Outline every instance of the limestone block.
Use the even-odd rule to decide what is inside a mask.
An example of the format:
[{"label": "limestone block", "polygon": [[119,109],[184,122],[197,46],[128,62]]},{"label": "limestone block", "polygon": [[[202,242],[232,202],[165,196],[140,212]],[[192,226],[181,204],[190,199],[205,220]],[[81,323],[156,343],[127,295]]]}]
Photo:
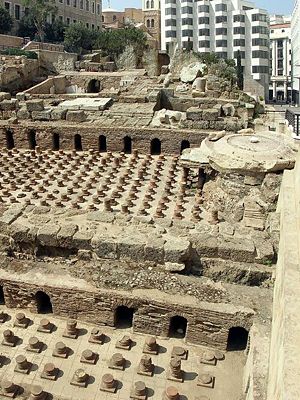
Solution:
[{"label": "limestone block", "polygon": [[14,241],[18,243],[23,242],[27,242],[28,240],[28,232],[30,228],[27,226],[23,224],[17,223],[19,222],[15,222],[11,224],[10,228],[10,232],[11,236],[14,240]]},{"label": "limestone block", "polygon": [[66,118],[67,110],[62,109],[58,108],[53,108],[51,114],[51,120],[65,120]]},{"label": "limestone block", "polygon": [[190,241],[184,238],[171,237],[169,238],[168,238],[164,246],[164,250],[165,254],[164,258],[165,264],[166,262],[177,263],[181,263],[189,259],[191,249],[191,245]]},{"label": "limestone block", "polygon": [[56,224],[45,224],[38,229],[37,238],[41,245],[46,246],[58,246],[59,244],[57,237],[57,235],[60,229],[60,226]]},{"label": "limestone block", "polygon": [[195,98],[202,97],[200,98],[205,97],[207,96],[206,92],[200,92],[196,90],[192,90],[192,97]]},{"label": "limestone block", "polygon": [[223,111],[225,116],[234,116],[235,112],[235,107],[230,103],[228,103],[224,105],[223,104],[222,109]]},{"label": "limestone block", "polygon": [[21,120],[23,120],[30,119],[31,117],[30,113],[28,112],[26,107],[21,107],[17,112],[17,118]]},{"label": "limestone block", "polygon": [[73,240],[72,242],[73,237],[77,231],[78,230],[78,226],[75,224],[63,224],[57,235],[57,239],[60,247],[71,247],[73,244]]},{"label": "limestone block", "polygon": [[125,236],[123,236],[119,238],[118,239],[118,243],[119,257],[122,259],[127,259],[137,261],[144,261],[144,250],[145,244],[141,239],[139,236],[129,235]]},{"label": "limestone block", "polygon": [[151,237],[146,243],[144,250],[144,254],[145,260],[151,261],[162,264],[164,259],[164,245],[165,241],[163,238],[159,238]]},{"label": "limestone block", "polygon": [[93,238],[91,242],[92,250],[96,253],[98,257],[106,259],[116,259],[118,258],[117,247],[117,240],[114,238],[104,234],[96,234]]},{"label": "limestone block", "polygon": [[20,92],[16,94],[16,96],[17,100],[21,101],[25,101],[26,97],[24,92]]},{"label": "limestone block", "polygon": [[179,84],[181,85],[177,85],[175,89],[176,92],[180,92],[183,93],[189,91],[189,85],[187,84]]},{"label": "limestone block", "polygon": [[2,102],[4,100],[10,100],[11,98],[11,94],[7,92],[0,92],[0,102]]},{"label": "limestone block", "polygon": [[15,99],[10,99],[12,100],[3,100],[0,104],[0,109],[3,111],[13,111],[17,109],[18,109],[19,101]]},{"label": "limestone block", "polygon": [[11,248],[11,241],[10,237],[2,234],[0,234],[0,252],[6,252],[10,250]]},{"label": "limestone block", "polygon": [[193,234],[192,240],[193,246],[200,257],[204,257],[213,258],[218,257],[218,246],[217,237],[214,236],[208,233],[198,233],[194,235]]},{"label": "limestone block", "polygon": [[161,74],[164,75],[168,73],[169,73],[169,65],[162,65],[161,68]]},{"label": "limestone block", "polygon": [[214,121],[218,120],[219,114],[219,110],[215,109],[205,109],[207,110],[203,110],[203,112],[202,117],[204,121]]},{"label": "limestone block", "polygon": [[204,78],[198,77],[198,79],[197,77],[193,83],[192,88],[192,89],[199,92],[205,92],[206,88],[206,78]]},{"label": "limestone block", "polygon": [[186,112],[186,116],[187,120],[198,121],[202,120],[202,116],[203,112],[200,108],[196,107],[189,107]]},{"label": "limestone block", "polygon": [[220,258],[229,259],[233,261],[244,262],[253,262],[255,258],[256,254],[254,243],[251,239],[236,237],[223,236],[219,235],[218,238],[218,255]]},{"label": "limestone block", "polygon": [[204,73],[206,69],[206,64],[200,63],[201,62],[196,62],[191,64],[186,67],[182,68],[180,75],[180,80],[185,83],[191,83],[198,77],[202,76]]},{"label": "limestone block", "polygon": [[30,100],[26,101],[26,107],[29,112],[36,111],[43,111],[44,109],[44,101],[39,99],[32,99],[34,100]]},{"label": "limestone block", "polygon": [[185,264],[181,263],[176,263],[169,262],[165,263],[165,270],[169,272],[180,272],[184,270],[185,268]]},{"label": "limestone block", "polygon": [[77,123],[84,122],[86,119],[87,118],[85,113],[83,110],[80,110],[76,111],[68,111],[66,116],[66,120],[70,122],[75,122]]},{"label": "limestone block", "polygon": [[51,118],[51,109],[46,109],[48,110],[38,111],[32,111],[31,115],[33,120],[42,121],[49,121]]},{"label": "limestone block", "polygon": [[0,222],[5,224],[9,225],[13,222],[21,215],[23,210],[24,210],[24,206],[20,205],[15,205],[14,207],[10,207],[9,209],[4,212],[0,219]]},{"label": "limestone block", "polygon": [[91,241],[94,235],[95,234],[91,231],[79,231],[79,230],[74,234],[73,239],[74,246],[75,248],[84,249],[91,249]]}]

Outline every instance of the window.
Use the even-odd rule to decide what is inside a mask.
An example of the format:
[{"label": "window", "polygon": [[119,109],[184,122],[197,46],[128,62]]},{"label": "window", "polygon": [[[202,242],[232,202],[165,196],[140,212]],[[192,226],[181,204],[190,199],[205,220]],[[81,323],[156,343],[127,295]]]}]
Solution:
[{"label": "window", "polygon": [[234,27],[234,34],[243,34],[244,36],[245,32],[245,27]]},{"label": "window", "polygon": [[252,72],[255,73],[261,73],[268,74],[269,72],[269,67],[267,66],[253,66],[252,68]]},{"label": "window", "polygon": [[226,4],[220,3],[222,4],[216,4],[215,9],[216,12],[221,11],[227,11],[227,4]]},{"label": "window", "polygon": [[210,34],[210,29],[206,28],[207,29],[199,29],[199,36],[209,36]]},{"label": "window", "polygon": [[176,15],[176,8],[167,8],[165,12],[166,15]]},{"label": "window", "polygon": [[154,0],[151,0],[151,8],[154,8]]},{"label": "window", "polygon": [[220,16],[217,16],[216,19],[216,23],[220,23],[227,22],[227,16],[223,16],[224,15]]},{"label": "window", "polygon": [[236,46],[239,46],[244,47],[245,45],[245,39],[234,39],[233,43],[235,47]]},{"label": "window", "polygon": [[169,26],[175,26],[177,25],[177,21],[174,19],[168,19],[170,20],[166,20],[166,24],[164,25]]},{"label": "window", "polygon": [[219,58],[226,59],[228,58],[228,53],[226,52],[217,52],[215,53]]},{"label": "window", "polygon": [[77,22],[77,20],[75,18],[73,21],[73,24],[76,24]]},{"label": "window", "polygon": [[76,8],[77,8],[77,0],[73,0],[73,7]]},{"label": "window", "polygon": [[5,9],[10,12],[10,3],[9,2],[5,2],[4,5],[5,5]]},{"label": "window", "polygon": [[166,31],[166,38],[176,38],[177,36],[176,31]]},{"label": "window", "polygon": [[267,22],[267,16],[264,14],[253,14],[252,17],[252,21],[254,22],[258,21],[263,22]]},{"label": "window", "polygon": [[245,22],[245,15],[239,14],[241,15],[234,15],[233,20],[235,22]]},{"label": "window", "polygon": [[15,18],[16,20],[20,20],[20,5],[16,4],[15,5]]},{"label": "window", "polygon": [[193,14],[193,9],[192,7],[184,6],[186,7],[182,7],[182,14]]},{"label": "window", "polygon": [[63,16],[59,16],[59,19],[62,23],[63,21]]},{"label": "window", "polygon": [[154,19],[151,19],[151,28],[154,28],[155,23]]},{"label": "window", "polygon": [[70,0],[67,0],[66,3],[69,7],[70,5]]},{"label": "window", "polygon": [[209,24],[209,17],[199,17],[198,22],[200,24]]},{"label": "window", "polygon": [[209,6],[207,5],[199,5],[198,10],[199,14],[201,12],[209,13]]},{"label": "window", "polygon": [[148,1],[150,0],[146,1],[146,7],[147,9],[150,8],[150,1]]},{"label": "window", "polygon": [[66,20],[67,25],[70,25],[70,18],[68,16]]},{"label": "window", "polygon": [[83,4],[84,4],[83,1],[84,0],[80,0],[80,9],[84,10],[83,9],[84,7]]},{"label": "window", "polygon": [[92,6],[92,12],[94,15],[95,11],[95,4],[93,1]]},{"label": "window", "polygon": [[149,29],[150,27],[150,20],[148,19],[147,18],[146,25]]},{"label": "window", "polygon": [[269,57],[269,53],[268,51],[256,50],[257,51],[252,51],[252,58],[259,58],[268,59]]},{"label": "window", "polygon": [[254,38],[256,39],[252,39],[252,45],[255,46],[263,46],[268,47],[268,41],[267,39],[259,38]]},{"label": "window", "polygon": [[227,28],[216,28],[216,35],[227,35]]},{"label": "window", "polygon": [[166,0],[165,3],[166,4],[176,4],[176,0]]},{"label": "window", "polygon": [[93,23],[91,27],[92,27],[92,31],[93,30],[95,29],[95,25]]},{"label": "window", "polygon": [[227,40],[217,40],[216,43],[216,47],[227,47]]},{"label": "window", "polygon": [[268,35],[268,28],[263,26],[255,26],[253,27],[252,28],[252,33],[256,34],[254,33],[256,33]]},{"label": "window", "polygon": [[[239,51],[241,59],[245,59],[245,51]],[[238,56],[238,51],[235,51],[234,54],[234,58],[237,58]]]},{"label": "window", "polygon": [[193,19],[191,18],[183,18],[182,21],[182,25],[193,25]]},{"label": "window", "polygon": [[202,41],[199,41],[199,48],[210,48],[210,41],[206,40]]},{"label": "window", "polygon": [[97,4],[97,14],[100,15],[100,4]]},{"label": "window", "polygon": [[89,11],[90,7],[89,4],[89,0],[86,0],[86,11]]},{"label": "window", "polygon": [[193,36],[193,30],[182,30],[182,36],[185,37],[189,37]]}]

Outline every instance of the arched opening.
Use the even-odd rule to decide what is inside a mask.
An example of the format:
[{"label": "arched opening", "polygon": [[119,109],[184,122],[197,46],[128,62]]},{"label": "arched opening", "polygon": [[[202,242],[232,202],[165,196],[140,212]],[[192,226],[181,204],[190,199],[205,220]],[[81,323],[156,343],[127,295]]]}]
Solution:
[{"label": "arched opening", "polygon": [[9,148],[9,150],[14,148],[15,147],[14,143],[13,132],[9,129],[7,129],[6,132],[6,145],[8,150]]},{"label": "arched opening", "polygon": [[230,351],[241,351],[246,349],[247,347],[249,333],[245,328],[239,327],[233,327],[229,329],[229,330],[227,346],[227,350]]},{"label": "arched opening", "polygon": [[38,291],[35,296],[37,305],[37,309],[38,313],[47,314],[47,313],[51,313],[53,312],[52,305],[50,298],[45,292],[39,291]]},{"label": "arched opening", "polygon": [[133,326],[134,309],[133,308],[129,308],[125,306],[119,306],[115,311],[115,326],[118,328],[129,328]]},{"label": "arched opening", "polygon": [[161,141],[159,139],[155,138],[151,141],[151,145],[150,150],[151,155],[160,155],[161,153]]},{"label": "arched opening", "polygon": [[154,0],[151,0],[151,8],[154,8]]},{"label": "arched opening", "polygon": [[123,152],[126,154],[131,154],[132,152],[132,139],[130,137],[126,136],[125,138],[124,136],[123,143],[124,141]]},{"label": "arched opening", "polygon": [[179,316],[175,316],[171,318],[170,322],[169,331],[169,335],[170,337],[181,338],[185,338],[187,329],[187,322],[186,318]]},{"label": "arched opening", "polygon": [[34,150],[37,144],[36,141],[36,134],[35,130],[30,130],[28,133],[28,138],[29,148],[30,150]]},{"label": "arched opening", "polygon": [[151,28],[154,28],[154,19],[151,19]]},{"label": "arched opening", "polygon": [[76,151],[81,151],[83,150],[82,145],[81,135],[77,134],[74,137],[74,147]]},{"label": "arched opening", "polygon": [[146,24],[149,29],[150,27],[150,21],[151,20],[147,19]]},{"label": "arched opening", "polygon": [[188,140],[182,140],[181,145],[181,150],[180,152],[182,153],[184,149],[190,148],[190,144]]},{"label": "arched opening", "polygon": [[92,79],[89,83],[87,87],[87,93],[99,93],[101,89],[101,85],[100,81],[96,79]]},{"label": "arched opening", "polygon": [[5,303],[4,291],[2,286],[0,286],[0,305],[4,305]]},{"label": "arched opening", "polygon": [[150,9],[150,0],[147,0],[146,5],[147,10],[149,7]]},{"label": "arched opening", "polygon": [[104,135],[100,135],[99,138],[99,152],[106,152],[107,150],[107,144],[106,137]]},{"label": "arched opening", "polygon": [[57,151],[59,150],[60,145],[60,141],[59,134],[55,132],[54,132],[52,136],[52,150]]}]

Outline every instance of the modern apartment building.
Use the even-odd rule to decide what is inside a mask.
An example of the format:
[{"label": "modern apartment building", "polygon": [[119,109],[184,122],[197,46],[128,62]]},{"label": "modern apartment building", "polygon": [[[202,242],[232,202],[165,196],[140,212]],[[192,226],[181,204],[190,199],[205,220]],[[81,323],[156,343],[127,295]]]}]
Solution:
[{"label": "modern apartment building", "polygon": [[200,0],[196,1],[190,0],[162,0],[161,7],[162,33],[162,49],[172,53],[176,47],[192,49],[197,52],[214,52],[223,58],[236,58],[239,49],[242,58],[245,80],[245,90],[268,97],[269,85],[269,18],[266,10],[257,8],[254,3],[242,0]]},{"label": "modern apartment building", "polygon": [[[49,21],[53,20],[54,17],[59,19],[68,25],[79,22],[84,23],[88,28],[101,30],[102,21],[102,0],[55,0],[55,4],[57,8],[56,16],[49,16]],[[14,21],[13,33],[17,32],[18,24],[25,12],[25,8],[22,4],[22,0],[0,0],[0,4],[8,10]]]},{"label": "modern apartment building", "polygon": [[155,38],[158,44],[158,48],[160,48],[161,44],[161,1],[159,0],[142,0],[142,9],[143,13],[144,21],[143,21],[147,29],[151,36]]},{"label": "modern apartment building", "polygon": [[288,17],[275,15],[275,16],[270,17],[270,78],[269,99],[279,101],[290,102],[291,100],[292,62],[291,39],[291,17]]},{"label": "modern apartment building", "polygon": [[292,14],[291,29],[292,53],[292,94],[293,100],[296,104],[300,105],[300,95],[299,97],[300,89],[300,0],[296,0],[295,6]]}]

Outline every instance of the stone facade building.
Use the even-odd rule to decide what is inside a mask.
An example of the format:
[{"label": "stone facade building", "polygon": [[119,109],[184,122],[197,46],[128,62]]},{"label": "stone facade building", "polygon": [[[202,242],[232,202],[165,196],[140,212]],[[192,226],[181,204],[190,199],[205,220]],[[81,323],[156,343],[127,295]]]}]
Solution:
[{"label": "stone facade building", "polygon": [[254,3],[248,1],[234,0],[203,0],[195,2],[189,0],[183,4],[176,0],[162,0],[161,28],[164,33],[162,40],[162,49],[172,54],[177,45],[181,48],[188,48],[201,53],[207,53],[214,52],[222,58],[235,59],[239,50],[241,54],[247,86],[245,91],[251,91],[266,96],[268,91],[269,69],[269,19],[267,11],[256,7]]},{"label": "stone facade building", "polygon": [[[101,30],[102,22],[102,0],[56,0],[55,3],[57,10],[55,17],[68,25],[79,22],[81,22],[91,29],[96,29]],[[0,4],[9,11],[14,21],[14,25],[12,33],[16,33],[19,23],[25,12],[25,8],[20,0],[1,0]],[[50,23],[53,20],[54,16],[52,14],[49,18]]]},{"label": "stone facade building", "polygon": [[150,34],[150,35],[154,37],[158,43],[158,46],[160,49],[161,45],[161,2],[158,0],[143,0],[142,8],[143,12],[144,23],[148,30]]},{"label": "stone facade building", "polygon": [[291,63],[292,58],[291,45],[291,18],[282,16],[272,16],[270,22],[270,58],[271,62],[270,69],[270,85],[269,98],[270,100],[289,101],[291,97],[291,72],[292,68]]}]

